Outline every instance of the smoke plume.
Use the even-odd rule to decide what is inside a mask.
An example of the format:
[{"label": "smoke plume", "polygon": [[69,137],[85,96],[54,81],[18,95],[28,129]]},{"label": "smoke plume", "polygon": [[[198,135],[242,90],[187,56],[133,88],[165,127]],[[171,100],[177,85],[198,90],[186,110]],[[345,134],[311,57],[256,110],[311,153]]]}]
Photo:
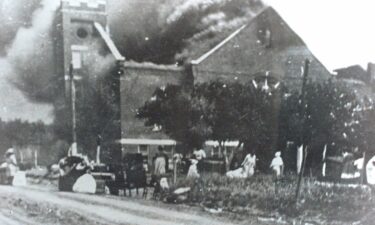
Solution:
[{"label": "smoke plume", "polygon": [[[200,53],[195,51],[198,49],[202,50],[221,40],[226,31],[236,28],[244,23],[256,13],[265,6],[258,0],[150,0],[146,1],[134,0],[119,1],[115,0],[108,0],[108,11],[111,34],[117,46],[128,60],[143,61],[150,61],[156,63],[175,63]],[[58,92],[57,88],[61,88],[63,76],[55,74],[53,44],[56,38],[52,36],[52,26],[55,12],[60,2],[59,0],[3,0],[0,4],[2,14],[0,16],[0,28],[6,30],[7,35],[0,37],[0,53],[7,56],[0,61],[2,67],[1,72],[9,74],[8,79],[30,100],[35,102],[50,103],[54,102]],[[92,54],[89,60],[94,62],[90,72],[98,76],[106,71],[110,70],[109,66],[112,62],[110,58],[97,52]]]},{"label": "smoke plume", "polygon": [[6,52],[13,40],[16,35],[18,30],[22,27],[31,27],[32,15],[35,10],[40,7],[41,0],[2,0],[0,3],[0,30],[3,32],[0,36],[0,56],[5,56]]},{"label": "smoke plume", "polygon": [[[161,63],[172,64],[190,57],[196,53],[191,49],[203,49],[216,43],[222,38],[221,33],[237,28],[250,19],[265,6],[260,0],[179,0],[166,0],[140,1],[136,0],[120,1],[112,0],[110,6],[110,23],[113,36],[120,49],[128,59],[132,59],[136,61],[150,61],[161,64]],[[208,42],[202,46],[203,42]]]},{"label": "smoke plume", "polygon": [[27,98],[33,101],[44,102],[52,102],[51,95],[49,92],[51,85],[51,79],[54,75],[53,48],[53,38],[51,35],[51,27],[55,13],[55,11],[59,5],[59,1],[55,0],[43,0],[41,3],[41,7],[34,12],[31,23],[32,25],[27,28],[21,27],[18,31],[8,51],[7,59],[14,73],[9,79],[18,88],[25,93]]}]

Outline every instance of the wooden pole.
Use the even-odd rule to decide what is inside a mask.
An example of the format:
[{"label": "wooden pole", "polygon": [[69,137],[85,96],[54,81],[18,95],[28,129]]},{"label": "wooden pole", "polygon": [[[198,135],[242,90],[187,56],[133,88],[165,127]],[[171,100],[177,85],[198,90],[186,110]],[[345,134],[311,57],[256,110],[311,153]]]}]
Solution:
[{"label": "wooden pole", "polygon": [[72,151],[72,155],[76,155],[77,153],[77,143],[76,124],[76,94],[74,78],[73,69],[73,64],[70,64],[69,72],[70,78],[71,96],[71,104],[72,122],[72,145],[71,147]]},{"label": "wooden pole", "polygon": [[307,155],[307,147],[308,146],[304,147],[303,156],[302,167],[298,177],[298,179],[296,193],[295,200],[296,198],[296,204],[298,207],[298,202],[300,194],[300,191],[303,179],[303,175],[305,168],[306,161]]},{"label": "wooden pole", "polygon": [[174,163],[173,168],[173,181],[175,185],[177,181],[177,160],[174,159],[173,162]]},{"label": "wooden pole", "polygon": [[101,152],[100,154],[101,146],[101,139],[102,139],[100,135],[98,135],[97,138],[97,144],[96,159],[96,163],[99,164],[101,163],[100,158],[100,156]]},{"label": "wooden pole", "polygon": [[306,59],[303,73],[303,77],[301,91],[301,105],[302,125],[302,130],[300,133],[300,140],[304,148],[303,154],[304,154],[302,163],[302,167],[298,177],[295,200],[296,202],[296,206],[298,206],[298,204],[300,192],[303,176],[306,160],[307,152],[307,148],[304,138],[304,132],[306,128],[306,116],[305,95],[305,87],[307,82],[307,78],[308,74],[310,61]]},{"label": "wooden pole", "polygon": [[178,158],[176,157],[175,159],[175,146],[173,146],[172,149],[172,153],[173,169],[173,183],[176,184],[177,180],[177,162]]},{"label": "wooden pole", "polygon": [[20,162],[23,163],[24,161],[23,152],[21,149],[20,154]]},{"label": "wooden pole", "polygon": [[34,160],[35,168],[39,167],[38,166],[38,151],[39,150],[35,149],[34,154]]},{"label": "wooden pole", "polygon": [[360,177],[360,184],[363,185],[365,180],[366,172],[365,173],[366,167],[366,152],[363,152],[363,163],[361,172]]}]

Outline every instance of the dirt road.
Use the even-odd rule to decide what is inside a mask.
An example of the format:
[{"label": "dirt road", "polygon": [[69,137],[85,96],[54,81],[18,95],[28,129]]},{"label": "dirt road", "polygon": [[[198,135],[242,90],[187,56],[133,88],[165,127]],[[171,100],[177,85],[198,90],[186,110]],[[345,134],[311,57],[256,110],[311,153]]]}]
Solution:
[{"label": "dirt road", "polygon": [[153,202],[123,197],[118,197],[91,195],[72,193],[65,193],[43,190],[35,188],[22,188],[7,186],[0,186],[0,224],[9,225],[28,224],[32,225],[37,224],[84,224],[82,225],[95,224],[99,225],[108,224],[127,224],[158,225],[171,225],[186,224],[215,225],[234,224],[233,221],[220,217],[216,217],[201,213],[196,210],[181,210],[181,206],[176,208],[157,202]]}]

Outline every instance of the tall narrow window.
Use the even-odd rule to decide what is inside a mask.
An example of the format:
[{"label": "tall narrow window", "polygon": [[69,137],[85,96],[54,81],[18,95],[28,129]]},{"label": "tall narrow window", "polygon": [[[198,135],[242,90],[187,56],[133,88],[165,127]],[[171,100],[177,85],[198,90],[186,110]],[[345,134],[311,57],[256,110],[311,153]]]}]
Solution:
[{"label": "tall narrow window", "polygon": [[73,68],[76,69],[81,69],[82,67],[82,57],[81,52],[77,51],[73,51],[72,54],[72,60]]},{"label": "tall narrow window", "polygon": [[264,40],[264,44],[266,48],[272,47],[271,46],[271,42],[272,42],[271,38],[272,40],[271,33],[271,32],[268,28],[265,32]]}]

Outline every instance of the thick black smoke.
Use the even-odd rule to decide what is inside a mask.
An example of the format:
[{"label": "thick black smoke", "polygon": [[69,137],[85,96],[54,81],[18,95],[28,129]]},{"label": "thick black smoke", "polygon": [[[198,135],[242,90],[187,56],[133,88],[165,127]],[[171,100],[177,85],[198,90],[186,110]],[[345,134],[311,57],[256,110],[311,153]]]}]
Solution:
[{"label": "thick black smoke", "polygon": [[[188,58],[192,55],[197,55],[196,49],[204,49],[221,40],[223,34],[236,28],[244,23],[265,6],[258,0],[132,0],[121,1],[115,0],[109,0],[108,13],[112,37],[122,53],[130,60],[141,61],[149,61],[157,63],[174,63],[178,60]],[[11,80],[31,101],[53,103],[63,78],[55,73],[53,54],[53,42],[57,40],[52,35],[52,22],[60,0],[19,0],[15,1],[7,0],[1,2],[3,17],[11,16],[16,21],[13,25],[7,22],[1,21],[0,26],[8,31],[9,35],[1,36],[0,48],[7,53],[6,61],[10,68],[6,68],[10,73]],[[25,7],[20,3],[26,3]]]},{"label": "thick black smoke", "polygon": [[110,20],[113,36],[120,49],[128,59],[132,59],[136,61],[151,61],[157,63],[163,63],[172,64],[196,54],[193,49],[203,49],[214,44],[221,40],[222,36],[221,34],[232,30],[240,26],[250,19],[265,6],[260,0],[164,0],[142,1],[137,0],[119,1],[112,0],[110,7]]},{"label": "thick black smoke", "polygon": [[[262,3],[256,0],[113,0],[109,0],[109,22],[112,36],[116,44],[128,60],[143,61],[150,61],[156,63],[175,63],[189,58],[192,54],[196,54],[195,49],[203,49],[202,44],[208,46],[220,40],[222,34],[227,30],[232,30],[243,24],[263,7]],[[58,40],[53,35],[53,23],[60,0],[28,0],[28,4],[23,14],[18,3],[26,0],[7,0],[1,3],[3,8],[5,3],[15,8],[6,8],[17,21],[15,25],[10,25],[0,20],[0,24],[11,33],[0,40],[0,50],[6,53],[4,58],[0,58],[1,71],[6,71],[11,82],[30,100],[36,102],[49,103],[54,106],[55,123],[54,128],[58,138],[71,143],[71,136],[69,110],[69,106],[64,104],[64,74],[55,74],[54,42]],[[113,58],[106,55],[101,55],[101,45],[97,43],[92,43],[90,62],[89,74],[98,81],[102,81],[100,86],[90,80],[81,80],[81,88],[77,89],[80,96],[77,100],[77,129],[79,144],[85,148],[85,152],[90,153],[95,147],[95,141],[96,135],[100,134],[107,143],[113,143],[120,133],[118,103],[119,105],[118,82],[111,82],[117,79],[113,70]],[[115,149],[108,144],[108,149]]]}]

